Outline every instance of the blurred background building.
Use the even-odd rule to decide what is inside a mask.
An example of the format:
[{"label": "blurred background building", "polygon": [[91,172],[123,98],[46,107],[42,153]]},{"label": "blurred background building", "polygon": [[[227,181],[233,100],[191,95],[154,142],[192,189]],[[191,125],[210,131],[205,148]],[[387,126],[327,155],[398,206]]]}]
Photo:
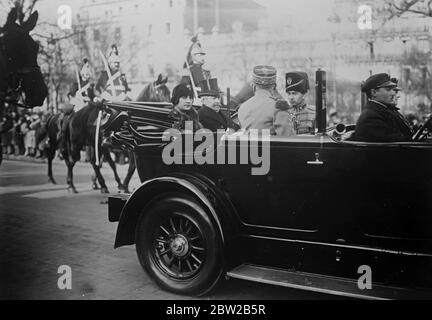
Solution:
[{"label": "blurred background building", "polygon": [[[57,6],[63,4],[60,0],[36,1],[42,18],[49,23],[40,23],[34,33],[42,46],[41,65],[50,85],[50,99],[56,104],[61,103],[70,83],[75,77],[75,68],[80,65],[83,58],[90,57],[96,75],[104,68],[98,50],[107,55],[112,44],[116,43],[119,48],[123,69],[133,90],[132,97],[147,83],[156,79],[159,72],[169,75],[171,88],[179,81],[191,37],[197,33],[207,55],[205,67],[217,78],[222,89],[230,87],[233,95],[249,80],[253,66],[260,64],[269,64],[278,68],[278,89],[284,94],[284,74],[289,71],[298,70],[306,71],[310,76],[311,91],[309,102],[314,103],[314,77],[316,69],[321,68],[327,71],[328,88],[328,110],[336,111],[349,122],[354,121],[360,111],[360,85],[371,73],[388,72],[399,78],[399,83],[403,90],[399,105],[405,113],[431,111],[432,97],[432,83],[431,79],[432,57],[431,36],[432,16],[404,13],[401,17],[389,15],[388,0],[138,0],[81,0],[73,3],[74,17],[72,30],[62,30],[54,27],[57,17]],[[366,4],[372,8],[372,29],[362,29],[357,25],[362,13],[358,9]],[[417,9],[426,4],[419,0]]]}]

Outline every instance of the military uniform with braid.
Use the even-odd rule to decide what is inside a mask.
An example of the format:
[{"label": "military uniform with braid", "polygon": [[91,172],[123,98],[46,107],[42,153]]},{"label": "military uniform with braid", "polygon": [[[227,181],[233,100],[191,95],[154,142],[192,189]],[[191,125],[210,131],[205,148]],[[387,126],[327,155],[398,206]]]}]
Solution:
[{"label": "military uniform with braid", "polygon": [[316,110],[315,106],[307,104],[305,100],[306,95],[310,89],[309,84],[308,75],[304,72],[290,72],[286,74],[286,91],[288,95],[288,101],[290,105],[291,111],[290,111],[294,116],[292,120],[294,124],[294,129],[296,134],[314,134],[316,126]]}]

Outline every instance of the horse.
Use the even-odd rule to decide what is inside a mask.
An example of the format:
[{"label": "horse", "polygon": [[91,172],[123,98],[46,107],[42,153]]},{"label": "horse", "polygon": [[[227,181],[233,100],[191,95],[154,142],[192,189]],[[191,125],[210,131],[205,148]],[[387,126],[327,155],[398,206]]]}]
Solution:
[{"label": "horse", "polygon": [[[37,58],[39,46],[28,33],[35,28],[38,18],[38,11],[33,12],[28,19],[20,24],[16,23],[18,16],[18,8],[14,7],[10,11],[7,17],[6,23],[0,29],[0,116],[3,114],[5,102],[27,108],[31,108],[42,105],[47,95],[48,90],[37,62]],[[1,142],[0,144],[0,164],[2,159]],[[8,130],[7,126],[3,126],[2,131]],[[18,103],[21,99],[24,103]]]},{"label": "horse", "polygon": [[[71,114],[66,132],[63,138],[64,140],[62,154],[68,170],[67,177],[68,191],[74,193],[78,193],[73,182],[73,169],[77,161],[80,161],[80,152],[84,146],[90,146],[90,161],[96,176],[96,178],[100,185],[101,193],[109,193],[104,179],[100,171],[100,166],[96,164],[96,154],[94,148],[94,143],[96,136],[96,122],[99,111],[104,107],[102,103],[89,102],[87,105],[78,111]],[[48,161],[48,176],[49,182],[56,184],[52,171],[52,162],[59,147],[59,143],[58,139],[60,128],[59,124],[61,113],[57,113],[49,118],[44,129],[38,139],[37,143],[47,138],[44,151]],[[101,146],[100,151],[101,155],[106,159],[113,171],[119,190],[123,191],[123,187],[114,162],[107,147]],[[98,189],[97,183],[93,180],[93,189]]]},{"label": "horse", "polygon": [[145,86],[141,91],[137,97],[136,101],[143,102],[169,102],[171,97],[171,93],[166,85],[168,81],[168,77],[164,77],[160,73],[157,80]]},{"label": "horse", "polygon": [[[137,98],[137,101],[142,102],[170,102],[171,97],[171,93],[169,89],[166,85],[168,77],[163,78],[163,77],[160,73],[157,80],[153,82],[148,84],[140,93]],[[126,193],[129,193],[129,184],[132,177],[136,169],[135,157],[132,151],[128,151],[129,165],[127,174],[122,184]]]},{"label": "horse", "polygon": [[[98,189],[96,179],[100,185],[101,193],[109,193],[104,179],[100,171],[100,166],[96,164],[96,155],[94,146],[94,142],[96,137],[96,122],[99,111],[103,107],[103,103],[97,103],[89,102],[89,104],[71,116],[65,136],[65,147],[61,153],[68,169],[67,176],[68,192],[77,193],[76,189],[73,182],[73,169],[76,162],[80,160],[80,152],[83,146],[90,146],[90,162],[96,175],[92,177],[93,185],[93,189]],[[37,143],[48,137],[45,153],[48,160],[48,178],[49,182],[56,184],[52,171],[52,161],[59,146],[58,136],[59,130],[59,119],[61,112],[48,119],[46,126],[46,130],[43,130],[38,138]],[[128,173],[123,183],[119,177],[115,163],[111,157],[109,145],[99,143],[101,156],[106,159],[112,170],[120,192],[129,192],[128,185],[136,167],[133,154],[129,151],[128,156],[130,160],[129,164]],[[140,94],[138,101],[165,101],[169,100],[170,92],[166,86],[167,78],[163,78],[160,74],[158,79],[144,88]],[[99,136],[103,137],[103,131]]]}]

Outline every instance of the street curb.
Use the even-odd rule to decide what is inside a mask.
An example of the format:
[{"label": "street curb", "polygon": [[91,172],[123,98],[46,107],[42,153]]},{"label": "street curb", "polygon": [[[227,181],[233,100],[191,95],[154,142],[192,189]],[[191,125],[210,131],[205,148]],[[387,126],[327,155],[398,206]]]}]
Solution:
[{"label": "street curb", "polygon": [[[21,161],[25,162],[36,163],[47,164],[47,162],[48,162],[46,158],[38,158],[20,155],[9,155],[3,154],[3,160],[14,161]],[[58,160],[60,159],[57,158],[53,159],[53,164],[62,164],[66,163],[62,160]],[[91,165],[90,162],[84,162],[80,161],[75,164],[76,165],[81,165],[85,166],[87,165]]]}]

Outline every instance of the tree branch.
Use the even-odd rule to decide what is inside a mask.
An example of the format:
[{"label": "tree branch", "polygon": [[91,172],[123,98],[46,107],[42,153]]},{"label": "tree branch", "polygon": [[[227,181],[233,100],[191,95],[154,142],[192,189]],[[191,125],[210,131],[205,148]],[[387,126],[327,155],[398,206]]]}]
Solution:
[{"label": "tree branch", "polygon": [[432,13],[431,2],[432,1],[428,0],[428,7],[427,11],[422,10],[418,9],[414,9],[415,5],[422,3],[420,0],[413,0],[409,1],[405,0],[399,5],[395,3],[391,3],[391,4],[393,8],[396,12],[397,16],[401,17],[400,16],[407,12],[421,15],[426,16],[432,17]]}]

